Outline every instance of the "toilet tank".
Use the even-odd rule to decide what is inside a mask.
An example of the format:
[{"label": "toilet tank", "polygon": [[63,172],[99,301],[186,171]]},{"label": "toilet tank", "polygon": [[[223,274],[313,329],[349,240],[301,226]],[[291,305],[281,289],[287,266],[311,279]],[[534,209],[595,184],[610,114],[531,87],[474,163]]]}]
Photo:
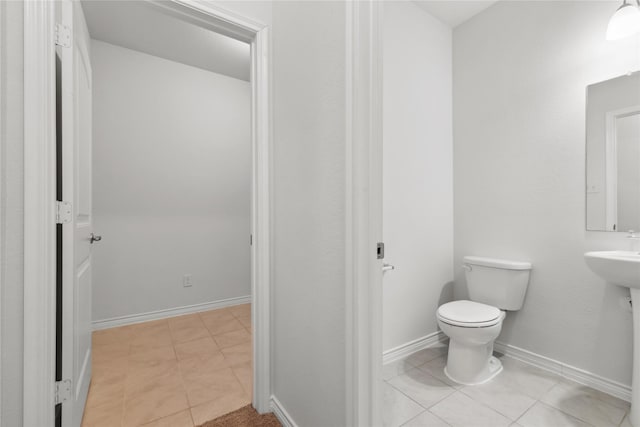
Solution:
[{"label": "toilet tank", "polygon": [[531,263],[473,256],[465,256],[463,262],[470,300],[494,306],[500,309],[512,311],[521,309],[528,285],[531,267]]}]

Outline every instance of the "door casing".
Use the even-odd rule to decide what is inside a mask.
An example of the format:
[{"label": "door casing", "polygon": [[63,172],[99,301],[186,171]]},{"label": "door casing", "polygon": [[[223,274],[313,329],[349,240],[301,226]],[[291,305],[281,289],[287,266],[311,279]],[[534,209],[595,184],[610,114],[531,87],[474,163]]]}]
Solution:
[{"label": "door casing", "polygon": [[[28,426],[52,426],[54,422],[56,237],[55,204],[56,197],[55,48],[54,38],[55,20],[55,1],[24,2],[24,177],[24,352],[23,425]],[[272,408],[271,395],[270,345],[271,339],[270,318],[271,258],[271,178],[270,51],[270,30],[268,26],[228,11],[206,1],[173,0],[162,4],[149,2],[150,6],[161,7],[174,16],[251,44],[252,130],[252,206],[251,223],[253,237],[252,254],[252,310],[254,381],[253,405],[260,412],[267,412]]]}]

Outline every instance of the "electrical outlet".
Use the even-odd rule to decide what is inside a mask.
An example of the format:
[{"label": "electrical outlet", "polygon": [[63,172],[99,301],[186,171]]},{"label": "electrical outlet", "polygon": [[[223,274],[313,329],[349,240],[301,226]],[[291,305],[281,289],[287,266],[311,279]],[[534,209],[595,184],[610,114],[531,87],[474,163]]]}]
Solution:
[{"label": "electrical outlet", "polygon": [[185,274],[183,277],[183,287],[191,287],[192,285],[192,275],[190,274]]}]

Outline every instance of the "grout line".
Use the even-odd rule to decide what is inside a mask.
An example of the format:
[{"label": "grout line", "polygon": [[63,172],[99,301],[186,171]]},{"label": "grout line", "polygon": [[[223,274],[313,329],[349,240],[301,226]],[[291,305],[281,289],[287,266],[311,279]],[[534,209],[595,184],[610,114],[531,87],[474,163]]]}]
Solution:
[{"label": "grout line", "polygon": [[[429,412],[428,409],[424,409],[423,411],[417,414],[413,417],[399,425],[398,427],[402,427],[406,425],[408,423],[412,421],[422,415],[426,412]],[[391,427],[396,427],[394,426],[393,426]]]},{"label": "grout line", "polygon": [[[394,386],[387,381],[383,381],[389,386],[403,395],[426,410],[436,405],[445,399],[451,396],[457,392],[457,390],[447,385],[447,387],[452,388],[453,392],[445,396],[430,406],[426,407],[403,391]],[[424,374],[431,376],[430,374],[426,373]],[[432,377],[439,381],[441,381],[434,377]]]}]

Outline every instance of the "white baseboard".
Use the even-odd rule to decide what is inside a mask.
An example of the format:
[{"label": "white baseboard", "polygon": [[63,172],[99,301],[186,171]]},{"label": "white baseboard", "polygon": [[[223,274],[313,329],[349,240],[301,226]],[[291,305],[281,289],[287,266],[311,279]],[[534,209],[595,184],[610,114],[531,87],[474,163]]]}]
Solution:
[{"label": "white baseboard", "polygon": [[97,330],[161,319],[182,315],[217,309],[232,306],[251,303],[253,298],[249,295],[210,302],[191,305],[137,314],[129,315],[94,321],[92,323],[93,330]]},{"label": "white baseboard", "polygon": [[276,397],[272,395],[270,401],[270,405],[272,410],[277,419],[279,420],[283,427],[297,427],[297,425],[289,414]]},{"label": "white baseboard", "polygon": [[494,346],[494,350],[505,355],[537,367],[554,373],[573,381],[629,402],[631,401],[631,387],[627,385],[605,378],[581,369],[517,347],[499,342],[495,342]]},{"label": "white baseboard", "polygon": [[440,331],[436,331],[423,337],[419,338],[396,347],[386,351],[383,354],[383,364],[387,364],[406,357],[416,352],[429,347],[435,344],[443,341],[447,339],[446,335]]},{"label": "white baseboard", "polygon": [[[551,372],[578,383],[629,402],[631,401],[631,386],[605,378],[584,370],[529,351],[515,346],[495,341],[493,350],[528,364]],[[383,352],[383,365],[407,357],[412,354],[447,339],[446,335],[439,331]]]}]

